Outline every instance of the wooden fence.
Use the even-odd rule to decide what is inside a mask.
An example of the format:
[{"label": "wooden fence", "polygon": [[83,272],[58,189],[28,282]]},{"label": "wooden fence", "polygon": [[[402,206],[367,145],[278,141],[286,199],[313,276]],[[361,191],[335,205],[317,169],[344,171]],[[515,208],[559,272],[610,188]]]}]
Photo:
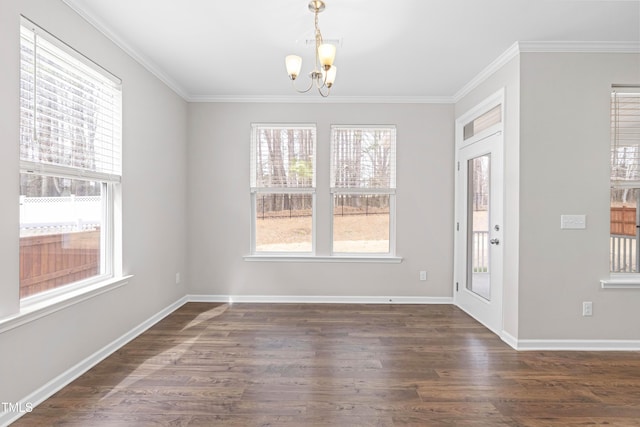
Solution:
[{"label": "wooden fence", "polygon": [[20,237],[20,297],[22,298],[87,278],[99,274],[100,266],[100,229],[96,230]]},{"label": "wooden fence", "polygon": [[610,222],[610,235],[629,236],[636,236],[636,209],[628,207],[611,207]]}]

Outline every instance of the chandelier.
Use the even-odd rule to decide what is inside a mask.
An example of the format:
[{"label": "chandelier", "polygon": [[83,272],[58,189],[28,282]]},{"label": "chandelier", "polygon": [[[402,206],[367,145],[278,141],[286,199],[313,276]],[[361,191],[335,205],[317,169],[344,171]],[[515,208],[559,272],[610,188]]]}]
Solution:
[{"label": "chandelier", "polygon": [[335,80],[336,74],[336,68],[333,64],[336,52],[336,46],[330,43],[324,43],[318,24],[318,14],[325,10],[325,3],[321,0],[311,0],[308,6],[309,10],[314,13],[315,21],[315,68],[309,73],[310,81],[309,86],[305,89],[301,90],[296,87],[295,81],[301,71],[302,63],[302,57],[295,55],[290,55],[286,56],[285,60],[287,72],[295,90],[300,93],[305,93],[316,87],[320,95],[324,97],[329,96],[330,90]]}]

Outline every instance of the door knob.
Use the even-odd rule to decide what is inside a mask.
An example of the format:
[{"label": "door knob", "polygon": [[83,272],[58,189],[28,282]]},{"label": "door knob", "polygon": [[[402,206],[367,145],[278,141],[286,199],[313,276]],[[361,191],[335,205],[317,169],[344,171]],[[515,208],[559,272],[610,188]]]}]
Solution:
[{"label": "door knob", "polygon": [[499,239],[495,238],[490,240],[490,244],[495,245],[499,245],[500,242]]}]

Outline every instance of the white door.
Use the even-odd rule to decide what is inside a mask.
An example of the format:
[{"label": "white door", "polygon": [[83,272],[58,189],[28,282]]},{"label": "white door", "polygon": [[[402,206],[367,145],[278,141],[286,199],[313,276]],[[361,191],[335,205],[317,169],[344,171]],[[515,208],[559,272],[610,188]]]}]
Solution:
[{"label": "white door", "polygon": [[456,156],[456,216],[454,300],[457,305],[499,336],[502,329],[502,305],[503,219],[503,146],[502,125],[499,123],[473,137],[457,141]]}]

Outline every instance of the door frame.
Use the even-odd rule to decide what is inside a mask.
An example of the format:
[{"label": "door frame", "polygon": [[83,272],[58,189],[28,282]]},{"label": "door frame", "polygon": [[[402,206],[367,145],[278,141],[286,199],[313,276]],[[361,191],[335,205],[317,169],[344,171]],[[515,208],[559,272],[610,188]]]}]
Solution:
[{"label": "door frame", "polygon": [[[501,336],[504,324],[504,309],[503,302],[504,287],[502,282],[503,274],[504,243],[503,238],[504,222],[504,125],[505,113],[503,88],[487,98],[458,117],[455,122],[455,159],[454,168],[455,172],[454,243],[454,265],[453,298],[454,304],[473,317],[497,335]],[[498,206],[492,207],[492,212],[495,208],[499,212],[500,230],[497,235],[500,241],[500,249],[494,252],[499,254],[498,271],[492,272],[492,281],[495,273],[498,286],[495,287],[496,294],[492,296],[490,303],[477,295],[473,295],[478,301],[476,307],[487,306],[486,310],[497,310],[491,313],[497,320],[485,321],[486,315],[482,315],[473,308],[462,304],[461,292],[473,293],[466,289],[467,261],[467,232],[466,191],[461,195],[461,176],[466,174],[459,173],[459,168],[466,167],[460,160],[462,150],[482,141],[496,136],[500,139],[495,141],[497,154],[496,159],[492,155],[491,164],[497,163],[501,169],[502,179],[497,186],[493,186],[492,191],[500,191]],[[464,126],[497,106],[501,106],[501,122],[496,124],[465,140],[463,130]],[[489,227],[494,226],[493,220]]]}]

